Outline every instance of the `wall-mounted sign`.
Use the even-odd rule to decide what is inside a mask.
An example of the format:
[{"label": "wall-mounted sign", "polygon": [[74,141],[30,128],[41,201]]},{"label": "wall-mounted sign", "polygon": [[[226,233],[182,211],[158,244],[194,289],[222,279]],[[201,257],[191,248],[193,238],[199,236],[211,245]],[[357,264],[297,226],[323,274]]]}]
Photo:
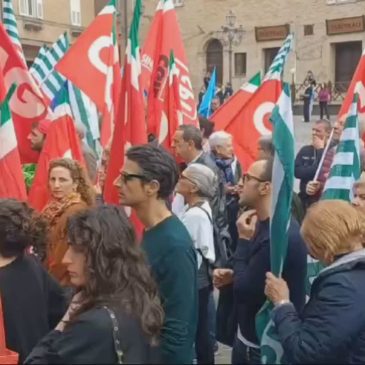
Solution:
[{"label": "wall-mounted sign", "polygon": [[340,19],[326,20],[327,31],[327,35],[333,35],[350,33],[361,32],[365,31],[365,16],[357,16],[359,17],[342,18]]},{"label": "wall-mounted sign", "polygon": [[257,42],[268,41],[281,40],[285,39],[288,35],[290,31],[290,27],[288,23],[283,25],[274,26],[260,27],[255,27],[255,31],[256,39]]}]

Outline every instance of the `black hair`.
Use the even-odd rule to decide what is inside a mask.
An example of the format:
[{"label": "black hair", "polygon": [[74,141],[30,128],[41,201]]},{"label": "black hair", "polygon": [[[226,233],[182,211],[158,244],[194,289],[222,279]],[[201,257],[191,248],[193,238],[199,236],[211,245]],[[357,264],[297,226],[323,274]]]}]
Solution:
[{"label": "black hair", "polygon": [[271,156],[274,156],[275,151],[274,148],[272,141],[272,138],[268,136],[264,136],[260,138],[258,142],[260,147],[265,151],[269,152]]},{"label": "black hair", "polygon": [[192,125],[182,125],[180,126],[179,126],[178,130],[183,132],[183,138],[185,142],[193,141],[194,145],[197,150],[202,150],[202,143],[203,143],[201,130],[196,127]]},{"label": "black hair", "polygon": [[71,321],[66,325],[69,325],[83,313],[92,308],[106,306],[133,316],[139,321],[144,332],[150,339],[152,344],[157,342],[163,322],[163,313],[156,285],[150,272],[145,256],[136,241],[134,230],[122,207],[104,205],[99,207],[81,212],[69,218],[67,225],[68,238],[71,246],[76,250],[85,254],[87,266],[85,274],[87,281],[81,291],[82,300],[80,306],[71,316]]},{"label": "black hair", "polygon": [[214,124],[214,123],[205,118],[201,116],[199,116],[199,125],[200,129],[203,133],[204,138],[209,138],[212,133],[213,133],[215,125]]},{"label": "black hair", "polygon": [[127,152],[126,156],[128,159],[136,163],[140,168],[144,177],[149,181],[155,180],[159,182],[160,188],[158,194],[158,198],[163,200],[168,199],[174,190],[178,180],[179,172],[177,164],[171,154],[161,147],[149,144],[131,147]]},{"label": "black hair", "polygon": [[38,215],[25,202],[20,202],[14,199],[0,199],[0,254],[5,258],[15,257],[23,254],[26,249],[32,245],[35,249],[36,253],[40,256],[44,254],[46,243],[46,239],[47,223]]}]

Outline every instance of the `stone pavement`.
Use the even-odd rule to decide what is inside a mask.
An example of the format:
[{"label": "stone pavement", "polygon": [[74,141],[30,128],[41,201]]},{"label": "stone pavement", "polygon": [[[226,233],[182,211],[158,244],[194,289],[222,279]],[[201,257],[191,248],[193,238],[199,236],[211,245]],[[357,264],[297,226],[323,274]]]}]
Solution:
[{"label": "stone pavement", "polygon": [[[302,120],[302,116],[294,116],[294,124],[296,148],[296,153],[305,145],[310,143],[311,139],[311,130],[314,122],[320,118],[317,116],[313,116],[312,120],[313,122],[309,123],[304,123]],[[219,351],[216,355],[215,359],[217,364],[231,364],[231,348],[221,344],[219,346]],[[296,181],[296,190],[298,190],[300,182]]]}]

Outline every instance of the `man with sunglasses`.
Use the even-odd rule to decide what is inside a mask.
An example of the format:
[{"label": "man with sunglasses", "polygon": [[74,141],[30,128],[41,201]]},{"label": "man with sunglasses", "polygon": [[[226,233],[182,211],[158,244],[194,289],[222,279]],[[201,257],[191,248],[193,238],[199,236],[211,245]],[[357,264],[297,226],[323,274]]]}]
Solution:
[{"label": "man with sunglasses", "polygon": [[161,299],[165,314],[165,320],[161,335],[162,364],[191,364],[193,360],[198,308],[197,269],[197,260],[191,237],[182,222],[167,208],[166,201],[171,195],[178,181],[178,169],[175,161],[169,153],[161,148],[149,144],[145,145],[132,147],[127,151],[125,163],[115,184],[119,192],[120,200],[124,205],[132,207],[145,227],[142,243],[142,247],[146,254],[153,274],[160,291]]},{"label": "man with sunglasses", "polygon": [[[239,217],[237,224],[239,235],[239,242],[233,260],[233,269],[219,269],[214,271],[214,282],[216,287],[220,288],[233,282],[238,328],[232,351],[232,364],[254,364],[261,363],[259,341],[256,334],[255,323],[255,318],[266,299],[264,292],[266,274],[270,269],[270,216],[271,212],[272,174],[273,163],[271,159],[254,162],[239,183],[240,204],[249,208]],[[305,286],[307,251],[299,233],[299,224],[292,220],[289,230],[289,239],[288,250],[283,272],[283,276],[288,282],[291,293],[291,301],[300,313],[305,303]]]}]

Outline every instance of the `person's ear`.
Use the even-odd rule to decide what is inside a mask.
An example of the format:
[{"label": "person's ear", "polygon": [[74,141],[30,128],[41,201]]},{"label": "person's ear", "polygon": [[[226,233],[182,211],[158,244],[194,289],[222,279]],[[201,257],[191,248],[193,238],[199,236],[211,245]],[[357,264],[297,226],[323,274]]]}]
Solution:
[{"label": "person's ear", "polygon": [[269,182],[264,182],[260,184],[259,189],[260,195],[265,196],[263,195],[267,195],[271,193],[271,183]]},{"label": "person's ear", "polygon": [[157,180],[153,180],[145,184],[145,187],[144,187],[146,195],[150,197],[156,195],[158,195],[158,193],[160,189],[160,184]]}]

